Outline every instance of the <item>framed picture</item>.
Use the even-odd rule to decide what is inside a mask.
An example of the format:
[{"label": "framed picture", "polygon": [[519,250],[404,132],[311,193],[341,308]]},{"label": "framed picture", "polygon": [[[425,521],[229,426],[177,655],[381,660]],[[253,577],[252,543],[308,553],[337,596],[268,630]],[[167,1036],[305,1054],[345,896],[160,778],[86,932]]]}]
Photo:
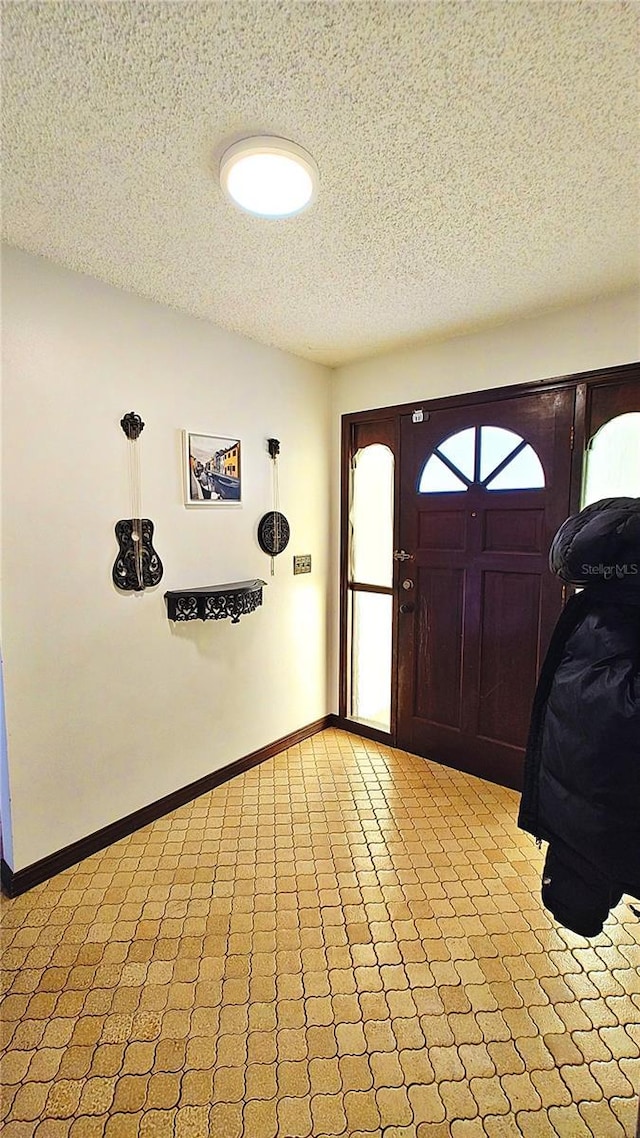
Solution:
[{"label": "framed picture", "polygon": [[190,506],[239,506],[241,502],[241,444],[239,439],[214,435],[183,431],[185,505]]}]

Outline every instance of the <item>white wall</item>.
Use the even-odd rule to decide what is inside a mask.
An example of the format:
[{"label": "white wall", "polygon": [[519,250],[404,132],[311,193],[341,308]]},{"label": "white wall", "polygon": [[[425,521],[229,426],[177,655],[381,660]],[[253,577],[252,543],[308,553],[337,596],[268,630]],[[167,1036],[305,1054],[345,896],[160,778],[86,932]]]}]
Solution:
[{"label": "white wall", "polygon": [[[339,368],[334,376],[332,407],[332,540],[331,555],[333,591],[332,612],[338,613],[340,434],[342,414],[414,401],[419,406],[422,400],[567,375],[632,362],[640,358],[640,292],[633,290],[611,297],[482,331],[472,335],[397,351]],[[338,617],[333,616],[331,642],[332,676],[337,677]],[[333,707],[337,708],[337,679],[332,692]]]},{"label": "white wall", "polygon": [[[326,633],[330,372],[12,249],[4,257],[3,480],[3,641],[8,749],[13,821],[12,869],[19,869],[174,790],[323,716],[327,712]],[[117,548],[113,527],[117,519],[131,516],[127,476],[127,443],[118,423],[124,411],[138,411],[146,424],[141,440],[143,513],[155,522],[155,544],[166,570],[160,586],[139,596],[117,592],[110,579]],[[180,470],[180,429],[241,437],[244,499],[242,509],[185,509]],[[227,621],[174,625],[167,622],[164,590],[253,578],[267,579],[263,607],[234,625]],[[269,435],[281,439],[280,502],[291,523],[292,541],[277,563],[275,579],[256,541],[257,520],[271,505],[271,463],[265,447]],[[292,577],[292,553],[312,553],[312,576]]]}]

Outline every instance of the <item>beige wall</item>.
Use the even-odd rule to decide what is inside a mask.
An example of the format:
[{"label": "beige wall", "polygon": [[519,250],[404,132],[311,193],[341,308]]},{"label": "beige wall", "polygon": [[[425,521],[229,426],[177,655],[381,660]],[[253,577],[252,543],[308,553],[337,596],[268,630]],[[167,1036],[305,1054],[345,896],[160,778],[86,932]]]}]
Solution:
[{"label": "beige wall", "polygon": [[398,351],[338,369],[333,383],[332,444],[333,465],[331,575],[333,584],[331,654],[333,679],[333,707],[337,707],[338,596],[340,427],[342,414],[414,401],[418,405],[426,399],[561,376],[631,362],[640,359],[640,292],[633,290],[608,298],[483,331],[472,335]]},{"label": "beige wall", "polygon": [[[3,641],[9,768],[13,821],[12,869],[17,870],[176,789],[319,718],[327,712],[326,631],[330,373],[325,369],[10,249],[4,256],[3,477],[4,516]],[[129,409],[139,412],[146,424],[142,437],[143,513],[155,522],[155,544],[166,570],[160,586],[140,596],[118,593],[110,579],[117,548],[113,528],[117,519],[130,516],[126,442],[118,421]],[[185,509],[179,468],[181,428],[242,438],[244,503],[240,509]],[[168,589],[254,578],[267,580],[263,607],[234,626],[228,621],[174,625],[167,621],[163,592]],[[265,446],[269,435],[281,439],[280,501],[291,522],[292,542],[277,563],[274,579],[256,540],[257,520],[271,505],[271,465]],[[313,574],[293,578],[292,553],[312,553]]]}]

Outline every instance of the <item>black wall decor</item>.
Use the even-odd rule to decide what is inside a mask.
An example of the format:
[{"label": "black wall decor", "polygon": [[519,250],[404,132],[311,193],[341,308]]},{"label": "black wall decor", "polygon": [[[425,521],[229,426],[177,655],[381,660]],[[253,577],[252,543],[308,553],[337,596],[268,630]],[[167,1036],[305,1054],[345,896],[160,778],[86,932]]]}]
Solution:
[{"label": "black wall decor", "polygon": [[125,434],[130,441],[136,441],[139,437],[145,425],[140,416],[134,412],[129,412],[121,419],[120,424]]},{"label": "black wall decor", "polygon": [[274,576],[274,558],[284,550],[288,544],[290,537],[290,527],[287,519],[284,514],[280,512],[279,501],[278,457],[280,453],[280,441],[275,438],[267,438],[267,449],[273,465],[273,509],[262,516],[258,525],[257,537],[261,550],[271,557],[271,575]]},{"label": "black wall decor", "polygon": [[118,590],[140,592],[159,583],[163,575],[163,565],[152,543],[154,527],[150,519],[140,517],[141,509],[141,483],[138,440],[145,425],[138,413],[130,412],[121,419],[120,425],[131,446],[129,457],[129,468],[132,504],[133,518],[119,520],[114,528],[119,547],[119,551],[112,569],[112,579]]},{"label": "black wall decor", "polygon": [[163,565],[152,543],[154,528],[151,519],[141,518],[139,519],[122,519],[116,523],[115,532],[119,545],[119,552],[113,565],[112,578],[115,586],[124,591],[141,591],[145,588],[157,585],[163,577]]},{"label": "black wall decor", "polygon": [[175,622],[181,622],[193,620],[216,620],[230,618],[232,623],[238,623],[241,616],[249,614],[262,605],[262,589],[266,583],[259,579],[185,590],[172,590],[165,593],[168,619]]},{"label": "black wall decor", "polygon": [[272,557],[282,552],[288,544],[290,539],[290,529],[288,521],[284,514],[278,511],[270,511],[261,518],[258,527],[258,542],[261,549]]}]

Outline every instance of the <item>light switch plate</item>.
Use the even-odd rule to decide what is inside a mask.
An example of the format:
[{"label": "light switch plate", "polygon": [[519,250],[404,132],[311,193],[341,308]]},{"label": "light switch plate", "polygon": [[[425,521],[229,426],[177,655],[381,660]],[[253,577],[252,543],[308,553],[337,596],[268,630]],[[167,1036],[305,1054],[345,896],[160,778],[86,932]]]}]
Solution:
[{"label": "light switch plate", "polygon": [[293,569],[294,575],[302,574],[311,572],[311,554],[307,555],[294,555],[293,562]]}]

